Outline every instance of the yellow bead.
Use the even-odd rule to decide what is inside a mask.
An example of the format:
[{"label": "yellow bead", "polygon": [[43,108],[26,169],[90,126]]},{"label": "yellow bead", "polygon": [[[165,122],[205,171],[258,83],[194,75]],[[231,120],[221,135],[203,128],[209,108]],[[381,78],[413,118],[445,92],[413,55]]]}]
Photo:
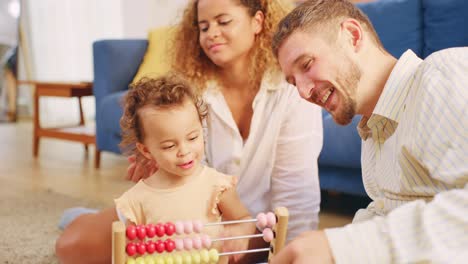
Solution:
[{"label": "yellow bead", "polygon": [[150,255],[147,256],[143,259],[145,259],[145,263],[148,264],[155,264],[154,257]]},{"label": "yellow bead", "polygon": [[183,259],[183,264],[192,264],[192,258],[190,254],[186,253],[184,253],[182,257]]},{"label": "yellow bead", "polygon": [[165,255],[165,264],[174,264],[174,260],[172,256],[171,255],[167,255],[166,257]]},{"label": "yellow bead", "polygon": [[201,259],[200,255],[197,251],[193,251],[192,254],[192,263],[195,264],[199,264],[201,263]]},{"label": "yellow bead", "polygon": [[154,263],[157,264],[165,264],[164,258],[163,257],[159,255],[155,255],[154,258]]},{"label": "yellow bead", "polygon": [[203,249],[202,249],[199,254],[200,254],[201,259],[202,263],[204,263],[208,264],[210,261],[210,257],[208,251],[209,250]]},{"label": "yellow bead", "polygon": [[127,259],[126,264],[136,264],[136,263],[135,259],[130,257],[130,258]]},{"label": "yellow bead", "polygon": [[213,248],[209,250],[210,259],[212,263],[217,263],[219,260],[219,255],[217,250]]},{"label": "yellow bead", "polygon": [[174,260],[174,264],[183,264],[183,259],[181,255],[179,254],[174,254],[173,258]]},{"label": "yellow bead", "polygon": [[136,264],[146,264],[145,259],[144,261],[143,257],[137,257],[136,260]]}]

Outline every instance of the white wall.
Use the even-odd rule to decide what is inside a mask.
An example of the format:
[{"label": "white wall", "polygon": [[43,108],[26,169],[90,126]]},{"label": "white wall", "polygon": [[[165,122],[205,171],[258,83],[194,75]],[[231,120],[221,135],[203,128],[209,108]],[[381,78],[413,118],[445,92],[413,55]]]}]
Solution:
[{"label": "white wall", "polygon": [[[26,30],[30,40],[32,75],[34,80],[63,81],[93,81],[92,56],[92,44],[96,39],[111,38],[146,38],[149,29],[164,25],[173,24],[188,0],[78,0],[23,0],[29,21]],[[41,102],[41,116],[45,117],[43,124],[50,125],[74,123],[78,121],[78,108],[76,100],[70,99],[44,98]],[[85,112],[88,119],[93,119],[95,112],[93,98],[86,98],[85,103]]]}]

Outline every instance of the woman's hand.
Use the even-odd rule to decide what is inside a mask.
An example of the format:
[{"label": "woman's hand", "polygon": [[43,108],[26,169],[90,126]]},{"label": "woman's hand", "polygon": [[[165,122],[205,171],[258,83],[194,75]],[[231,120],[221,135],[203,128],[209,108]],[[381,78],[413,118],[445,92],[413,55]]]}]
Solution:
[{"label": "woman's hand", "polygon": [[128,168],[127,167],[127,172],[126,179],[134,182],[138,182],[140,179],[144,179],[147,178],[153,174],[158,170],[158,167],[155,161],[146,159],[143,155],[135,154],[128,157],[128,160],[130,164]]}]

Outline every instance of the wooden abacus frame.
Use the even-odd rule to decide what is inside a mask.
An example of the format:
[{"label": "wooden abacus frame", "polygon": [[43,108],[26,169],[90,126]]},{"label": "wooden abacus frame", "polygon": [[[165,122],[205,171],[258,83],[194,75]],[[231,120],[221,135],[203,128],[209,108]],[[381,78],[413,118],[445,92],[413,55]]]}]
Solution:
[{"label": "wooden abacus frame", "polygon": [[[283,207],[279,207],[275,209],[275,214],[277,219],[277,223],[273,228],[274,237],[270,244],[270,247],[268,259],[269,260],[275,255],[283,248],[286,241],[287,230],[289,215],[287,208]],[[125,264],[127,259],[126,248],[126,224],[120,221],[115,221],[112,225],[112,264]]]}]

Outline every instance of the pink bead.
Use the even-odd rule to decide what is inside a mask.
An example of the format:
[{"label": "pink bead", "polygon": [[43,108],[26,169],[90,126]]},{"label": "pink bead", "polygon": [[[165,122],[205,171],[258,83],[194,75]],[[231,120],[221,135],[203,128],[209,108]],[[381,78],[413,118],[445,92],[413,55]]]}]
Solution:
[{"label": "pink bead", "polygon": [[199,220],[194,220],[193,222],[193,226],[194,232],[199,233],[202,231],[203,227],[203,223]]},{"label": "pink bead", "polygon": [[265,228],[263,231],[263,238],[265,242],[271,242],[273,240],[274,236],[272,230],[269,228]]},{"label": "pink bead", "polygon": [[185,221],[184,224],[184,230],[185,234],[191,234],[193,231],[193,223],[190,221]]},{"label": "pink bead", "polygon": [[181,251],[185,248],[184,247],[183,239],[179,238],[178,238],[174,239],[174,240],[176,248],[177,251]]},{"label": "pink bead", "polygon": [[191,250],[193,247],[193,242],[191,238],[184,238],[183,241],[185,250]]},{"label": "pink bead", "polygon": [[176,234],[178,234],[179,235],[184,233],[184,226],[182,222],[181,221],[177,221],[174,223],[175,227]]},{"label": "pink bead", "polygon": [[257,221],[256,225],[258,229],[262,230],[266,227],[267,223],[267,219],[265,214],[264,213],[261,213],[257,214],[257,218],[256,216]]},{"label": "pink bead", "polygon": [[196,236],[192,238],[193,243],[193,247],[198,250],[199,249],[203,248],[202,247],[202,242],[199,236]]},{"label": "pink bead", "polygon": [[209,249],[211,246],[212,242],[209,236],[205,234],[202,234],[201,237],[201,239],[203,247]]},{"label": "pink bead", "polygon": [[155,225],[155,234],[159,237],[163,237],[165,234],[165,229],[164,224],[160,223],[159,223]]},{"label": "pink bead", "polygon": [[133,225],[129,225],[126,229],[126,235],[129,240],[133,240],[136,239],[137,235],[137,230],[135,226]]},{"label": "pink bead", "polygon": [[164,226],[165,230],[165,234],[168,236],[172,236],[175,232],[175,227],[173,223],[169,222],[167,222]]},{"label": "pink bead", "polygon": [[268,212],[266,216],[267,220],[267,226],[270,227],[270,228],[275,226],[276,222],[276,217],[274,213],[270,212]]},{"label": "pink bead", "polygon": [[131,242],[129,243],[128,243],[126,247],[126,251],[128,255],[128,256],[132,256],[136,254],[137,252],[137,247],[135,243]]},{"label": "pink bead", "polygon": [[141,240],[143,240],[146,236],[146,229],[144,225],[137,225],[136,228],[137,237]]},{"label": "pink bead", "polygon": [[164,242],[165,246],[165,250],[170,253],[171,252],[175,249],[175,242],[173,240],[169,239],[168,239]]}]

